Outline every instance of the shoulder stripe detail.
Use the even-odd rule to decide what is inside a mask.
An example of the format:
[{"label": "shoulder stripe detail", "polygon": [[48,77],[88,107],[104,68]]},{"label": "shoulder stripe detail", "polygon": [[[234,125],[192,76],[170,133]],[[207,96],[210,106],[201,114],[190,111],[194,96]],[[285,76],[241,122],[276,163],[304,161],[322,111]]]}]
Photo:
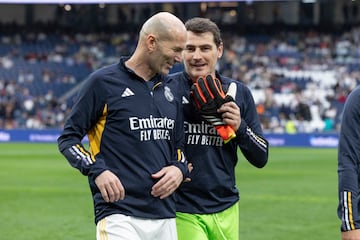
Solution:
[{"label": "shoulder stripe detail", "polygon": [[259,146],[265,151],[266,151],[267,147],[266,141],[262,138],[254,133],[249,127],[247,127],[246,132],[248,136],[249,136],[251,140]]},{"label": "shoulder stripe detail", "polygon": [[349,230],[353,230],[355,229],[353,217],[352,206],[351,192],[345,191],[344,191],[342,195],[343,208],[344,210],[343,212],[344,216],[342,216],[345,229],[349,231]]},{"label": "shoulder stripe detail", "polygon": [[77,157],[86,162],[86,165],[90,165],[94,163],[95,161],[95,159],[79,145],[75,145],[77,146],[72,146],[73,151],[76,153]]}]

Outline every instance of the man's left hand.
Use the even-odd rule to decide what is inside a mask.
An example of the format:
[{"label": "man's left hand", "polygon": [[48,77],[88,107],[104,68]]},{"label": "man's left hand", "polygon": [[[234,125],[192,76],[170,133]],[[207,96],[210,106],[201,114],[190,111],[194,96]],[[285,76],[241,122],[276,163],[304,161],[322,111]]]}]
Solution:
[{"label": "man's left hand", "polygon": [[171,195],[179,186],[183,181],[183,175],[181,171],[178,167],[174,166],[168,166],[161,169],[161,170],[156,173],[152,174],[152,178],[156,179],[160,179],[159,180],[155,185],[154,184],[151,190],[151,194],[155,197],[160,197],[158,198],[163,199]]}]

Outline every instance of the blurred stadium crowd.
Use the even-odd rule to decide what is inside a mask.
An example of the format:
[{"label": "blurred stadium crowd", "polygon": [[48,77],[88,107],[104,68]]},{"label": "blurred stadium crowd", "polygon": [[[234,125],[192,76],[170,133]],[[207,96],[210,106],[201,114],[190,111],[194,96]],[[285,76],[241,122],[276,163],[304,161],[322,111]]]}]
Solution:
[{"label": "blurred stadium crowd", "polygon": [[[230,32],[222,32],[225,45],[225,52],[217,69],[223,74],[243,82],[252,90],[264,130],[269,133],[334,132],[338,130],[343,105],[348,94],[360,82],[360,28],[354,26],[351,30],[337,34],[323,33],[311,30],[301,31],[281,31],[270,34],[251,34],[240,36]],[[71,108],[76,89],[93,70],[110,63],[118,61],[118,56],[130,54],[135,47],[136,39],[131,33],[48,33],[36,32],[29,33],[21,33],[0,35],[0,129],[56,129],[62,127],[66,116]],[[176,66],[173,71],[179,70],[182,66]]]}]

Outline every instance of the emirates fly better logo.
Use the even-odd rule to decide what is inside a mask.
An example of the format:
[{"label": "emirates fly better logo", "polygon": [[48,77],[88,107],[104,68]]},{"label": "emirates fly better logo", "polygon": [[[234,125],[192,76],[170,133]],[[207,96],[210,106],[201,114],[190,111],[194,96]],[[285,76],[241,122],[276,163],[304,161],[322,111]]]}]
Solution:
[{"label": "emirates fly better logo", "polygon": [[168,117],[156,118],[151,115],[147,118],[143,118],[133,117],[129,118],[130,129],[134,131],[139,131],[139,133],[140,141],[159,140],[165,139],[166,140],[170,140],[170,132],[175,126],[175,120],[167,118]]}]

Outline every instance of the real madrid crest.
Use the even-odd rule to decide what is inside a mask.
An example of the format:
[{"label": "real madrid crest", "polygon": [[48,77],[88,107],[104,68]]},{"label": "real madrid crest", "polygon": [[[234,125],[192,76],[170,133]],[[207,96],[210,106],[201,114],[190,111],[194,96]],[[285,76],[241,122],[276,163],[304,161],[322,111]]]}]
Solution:
[{"label": "real madrid crest", "polygon": [[164,95],[166,99],[170,102],[172,102],[174,100],[174,96],[171,91],[171,89],[167,86],[165,86],[164,89]]}]

